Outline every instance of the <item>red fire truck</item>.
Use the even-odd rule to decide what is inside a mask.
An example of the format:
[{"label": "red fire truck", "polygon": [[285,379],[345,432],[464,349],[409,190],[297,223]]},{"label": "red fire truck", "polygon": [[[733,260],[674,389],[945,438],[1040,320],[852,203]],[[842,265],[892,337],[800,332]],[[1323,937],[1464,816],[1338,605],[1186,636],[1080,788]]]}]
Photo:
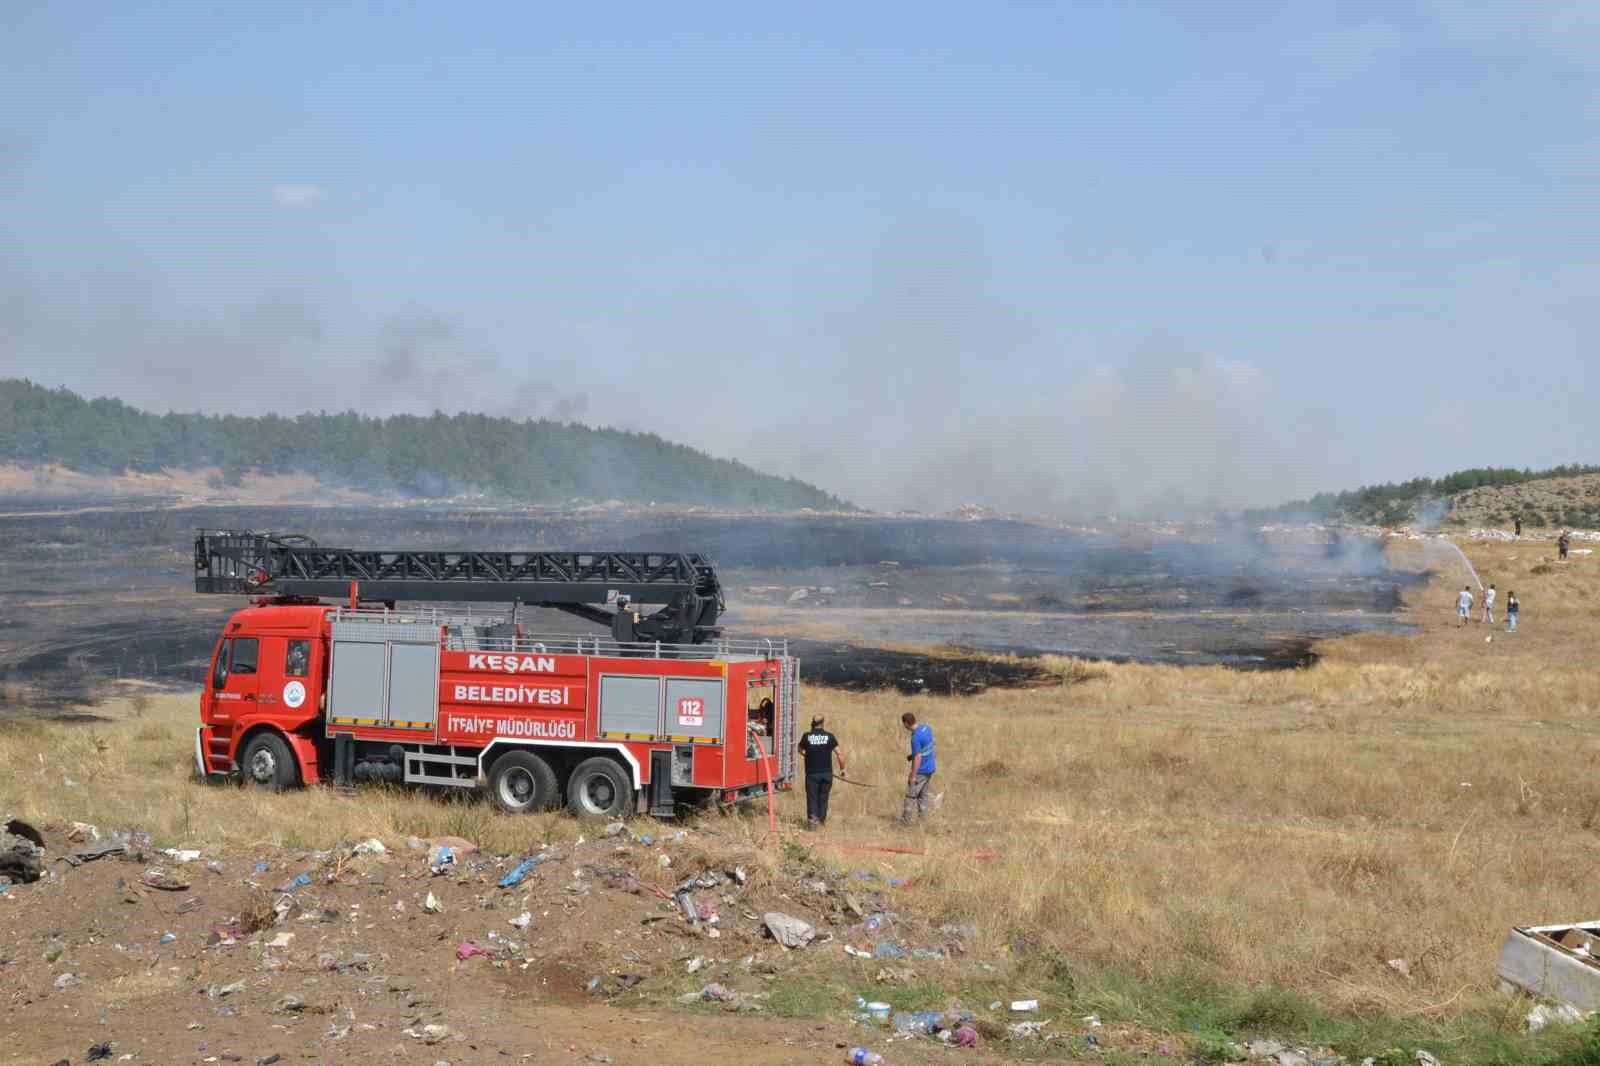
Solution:
[{"label": "red fire truck", "polygon": [[[781,641],[727,639],[714,624],[724,604],[715,571],[704,557],[683,553],[429,552],[324,548],[302,538],[243,531],[201,530],[195,540],[196,591],[255,597],[224,624],[202,695],[194,758],[203,777],[228,776],[265,788],[378,780],[460,789],[486,788],[502,810],[519,813],[565,805],[579,815],[617,817],[641,811],[668,817],[679,804],[731,803],[794,779],[799,662]],[[610,636],[528,634],[517,617],[523,606],[551,607],[611,627]],[[502,613],[485,616],[484,603],[500,604]],[[665,605],[651,615],[640,604]]]}]

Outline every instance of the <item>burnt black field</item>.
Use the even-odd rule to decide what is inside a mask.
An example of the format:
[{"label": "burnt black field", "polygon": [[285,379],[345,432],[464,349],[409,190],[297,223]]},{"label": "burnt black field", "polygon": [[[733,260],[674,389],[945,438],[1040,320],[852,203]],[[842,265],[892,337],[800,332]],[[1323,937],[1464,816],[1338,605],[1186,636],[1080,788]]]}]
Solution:
[{"label": "burnt black field", "polygon": [[[1361,631],[1398,628],[1400,593],[1420,576],[1391,569],[1375,541],[1289,542],[1264,540],[1247,528],[1211,527],[1181,533],[1128,526],[1111,533],[1077,531],[1017,520],[848,515],[732,515],[640,509],[567,510],[388,507],[177,507],[166,504],[35,508],[11,500],[0,513],[0,681],[24,682],[31,695],[66,706],[121,678],[195,686],[224,617],[244,599],[193,592],[191,543],[197,527],[258,529],[307,534],[322,544],[353,547],[695,551],[715,559],[729,602],[723,623],[730,636],[790,637],[808,683],[955,694],[1036,679],[1026,657],[1046,653],[1110,660],[1229,665],[1241,669],[1289,668],[1311,663],[1313,641]],[[1019,666],[945,652],[931,657],[909,649],[931,645],[1020,654]],[[570,632],[584,624],[550,611],[524,618],[527,627]],[[0,687],[0,715],[17,687]]]}]

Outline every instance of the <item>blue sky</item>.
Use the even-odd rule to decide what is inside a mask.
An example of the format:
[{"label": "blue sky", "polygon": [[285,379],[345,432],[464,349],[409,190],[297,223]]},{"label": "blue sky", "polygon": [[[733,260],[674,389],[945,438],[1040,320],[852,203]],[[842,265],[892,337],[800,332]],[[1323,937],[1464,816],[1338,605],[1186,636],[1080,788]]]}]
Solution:
[{"label": "blue sky", "polygon": [[592,13],[527,5],[63,5],[0,3],[0,370],[161,410],[482,410],[640,428],[816,482],[873,506],[947,507],[967,500],[1026,510],[1248,503],[1466,466],[1600,461],[1600,376],[1590,349],[1600,277],[1600,5],[1573,2],[924,4],[615,6]]}]

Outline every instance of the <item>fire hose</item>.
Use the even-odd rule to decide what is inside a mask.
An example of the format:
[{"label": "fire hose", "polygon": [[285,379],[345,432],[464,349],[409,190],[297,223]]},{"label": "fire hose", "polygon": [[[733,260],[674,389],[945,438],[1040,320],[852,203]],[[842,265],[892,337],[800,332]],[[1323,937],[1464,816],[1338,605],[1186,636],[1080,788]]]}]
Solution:
[{"label": "fire hose", "polygon": [[760,752],[762,765],[767,785],[767,791],[769,826],[769,833],[776,834],[776,827],[773,780],[770,763],[770,759],[759,734],[752,730],[750,735],[754,740]]}]

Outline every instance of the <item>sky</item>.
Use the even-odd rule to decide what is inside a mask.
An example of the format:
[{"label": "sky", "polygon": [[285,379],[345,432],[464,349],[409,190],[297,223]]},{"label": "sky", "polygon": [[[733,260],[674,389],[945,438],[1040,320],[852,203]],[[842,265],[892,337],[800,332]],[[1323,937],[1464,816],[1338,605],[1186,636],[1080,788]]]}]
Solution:
[{"label": "sky", "polygon": [[1036,513],[1168,512],[1269,503],[1318,491],[1479,466],[1600,462],[1600,369],[1588,344],[1600,321],[1600,4],[1577,0],[1435,0],[1292,4],[1229,2],[753,5],[301,4],[0,4],[0,372],[160,411],[480,411],[644,430],[819,485],[868,507],[940,510],[968,503]]}]

